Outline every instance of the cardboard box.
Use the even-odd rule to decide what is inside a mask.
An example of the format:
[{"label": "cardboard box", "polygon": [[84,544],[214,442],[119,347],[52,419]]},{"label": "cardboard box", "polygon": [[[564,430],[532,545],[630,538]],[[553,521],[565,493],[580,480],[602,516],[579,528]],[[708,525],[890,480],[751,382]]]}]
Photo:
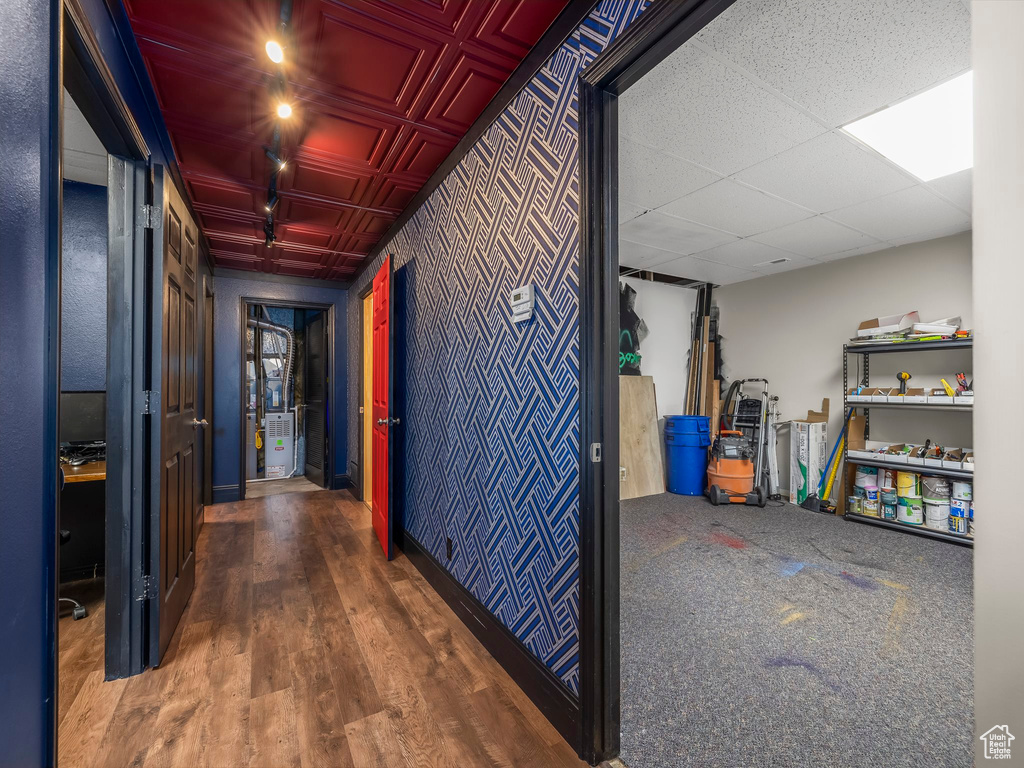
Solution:
[{"label": "cardboard box", "polygon": [[930,390],[927,396],[927,402],[930,404],[940,404],[952,405],[954,402],[954,397],[948,395],[942,387],[937,387]]},{"label": "cardboard box", "polygon": [[790,472],[790,503],[801,504],[807,497],[816,493],[828,460],[827,428],[829,401],[826,397],[822,403],[821,412],[808,411],[806,419],[791,421]]},{"label": "cardboard box", "polygon": [[924,388],[908,388],[906,394],[902,396],[898,394],[898,388],[896,388],[889,398],[889,402],[899,402],[920,404],[928,402],[928,396]]},{"label": "cardboard box", "polygon": [[973,405],[974,401],[974,395],[972,391],[955,395],[953,399],[954,404],[961,405]]},{"label": "cardboard box", "polygon": [[[869,402],[870,396],[867,394],[868,388],[855,387],[850,389],[847,394],[847,401],[851,403],[862,402]],[[859,389],[861,393],[857,393]]]},{"label": "cardboard box", "polygon": [[924,465],[934,467],[942,467],[945,449],[940,446],[932,445],[924,455]]},{"label": "cardboard box", "polygon": [[883,460],[890,463],[899,464],[909,464],[909,453],[915,446],[908,444],[894,444],[887,447],[884,453]]},{"label": "cardboard box", "polygon": [[884,403],[889,402],[895,397],[899,396],[899,388],[883,387],[881,388],[876,388],[871,395],[871,402],[880,402]]},{"label": "cardboard box", "polygon": [[924,446],[914,446],[908,454],[908,464],[920,466],[925,466],[925,462],[926,450]]},{"label": "cardboard box", "polygon": [[914,323],[919,322],[920,318],[917,310],[908,313],[874,318],[860,323],[857,333],[857,337],[868,337],[886,333],[895,333],[910,329]]},{"label": "cardboard box", "polygon": [[974,469],[974,455],[972,449],[964,449],[964,457],[962,463],[962,469],[973,473]]},{"label": "cardboard box", "polygon": [[878,460],[882,458],[882,454],[888,445],[886,442],[869,440],[870,441],[864,441],[862,446],[855,448],[851,446],[847,452],[851,460],[859,459],[867,459]]},{"label": "cardboard box", "polygon": [[962,465],[965,457],[965,453],[963,449],[957,448],[947,448],[943,458],[942,467],[948,469],[962,469]]}]

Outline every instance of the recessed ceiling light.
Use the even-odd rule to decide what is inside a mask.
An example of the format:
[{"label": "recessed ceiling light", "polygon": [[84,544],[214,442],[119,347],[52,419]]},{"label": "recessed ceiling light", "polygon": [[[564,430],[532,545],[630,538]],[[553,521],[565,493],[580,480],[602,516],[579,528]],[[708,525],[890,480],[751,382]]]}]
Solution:
[{"label": "recessed ceiling light", "polygon": [[844,126],[845,131],[923,181],[928,181],[973,167],[972,71]]},{"label": "recessed ceiling light", "polygon": [[292,109],[290,105],[286,103],[280,103],[277,108],[277,114],[279,118],[285,119],[289,118],[292,114]]},{"label": "recessed ceiling light", "polygon": [[282,63],[284,58],[283,46],[275,40],[272,39],[267,41],[265,48],[267,54],[271,61],[278,64]]}]

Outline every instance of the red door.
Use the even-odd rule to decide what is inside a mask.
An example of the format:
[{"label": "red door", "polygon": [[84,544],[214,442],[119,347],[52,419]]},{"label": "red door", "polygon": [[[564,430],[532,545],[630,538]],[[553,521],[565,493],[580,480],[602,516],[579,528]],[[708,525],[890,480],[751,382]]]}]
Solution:
[{"label": "red door", "polygon": [[372,492],[371,509],[373,526],[387,559],[392,559],[392,522],[390,498],[390,428],[398,423],[389,416],[389,404],[391,397],[391,350],[390,327],[391,305],[391,261],[388,255],[373,281],[372,356],[372,422],[373,426],[372,443]]}]

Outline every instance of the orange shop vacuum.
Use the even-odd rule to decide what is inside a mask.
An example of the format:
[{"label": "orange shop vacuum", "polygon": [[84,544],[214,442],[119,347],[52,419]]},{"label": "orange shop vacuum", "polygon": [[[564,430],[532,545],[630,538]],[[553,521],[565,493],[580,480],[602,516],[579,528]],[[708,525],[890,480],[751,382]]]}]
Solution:
[{"label": "orange shop vacuum", "polygon": [[[768,383],[766,379],[747,379],[733,382],[724,402],[721,428],[713,443],[708,468],[708,486],[705,494],[715,506],[732,503],[764,507],[767,501],[767,485],[765,481],[765,455],[767,436],[766,428],[769,402]],[[758,397],[746,397],[741,390],[743,384],[761,383],[761,390]],[[739,397],[730,415],[729,406],[738,392]]]}]

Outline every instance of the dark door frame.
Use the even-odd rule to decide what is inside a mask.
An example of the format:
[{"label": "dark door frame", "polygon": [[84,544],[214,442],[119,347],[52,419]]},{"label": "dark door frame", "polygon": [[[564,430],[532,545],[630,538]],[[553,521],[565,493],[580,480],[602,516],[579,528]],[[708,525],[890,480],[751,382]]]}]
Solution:
[{"label": "dark door frame", "polygon": [[[145,602],[137,598],[142,595],[146,526],[145,462],[148,449],[141,399],[145,386],[146,291],[145,274],[146,242],[141,207],[145,203],[146,179],[145,165],[151,153],[105,61],[79,0],[65,0],[63,7],[63,67],[59,77],[108,152],[108,285],[107,328],[119,331],[107,334],[106,390],[107,394],[106,436],[108,449],[107,456],[105,543],[105,678],[112,679],[140,673],[145,667]],[[63,123],[63,100],[60,119]]]},{"label": "dark door frame", "polygon": [[241,325],[239,330],[241,367],[239,384],[240,400],[240,447],[239,470],[239,500],[245,500],[246,477],[245,473],[246,425],[246,347],[245,321],[247,314],[247,305],[253,304],[271,307],[318,310],[324,312],[326,317],[327,345],[327,362],[325,368],[325,373],[328,383],[325,390],[328,417],[325,426],[327,433],[325,457],[325,475],[327,479],[327,489],[333,489],[335,474],[333,468],[335,452],[336,431],[332,422],[335,417],[332,410],[335,406],[333,394],[335,363],[334,305],[328,304],[287,300],[265,299],[257,297],[243,296],[239,299]]},{"label": "dark door frame", "polygon": [[617,338],[618,332],[618,150],[617,97],[732,4],[733,0],[665,0],[651,4],[627,30],[583,71],[579,78],[580,174],[580,416],[581,420],[580,491],[580,572],[581,756],[594,764],[619,754],[620,738],[619,549],[618,443],[619,439]]},{"label": "dark door frame", "polygon": [[214,397],[214,325],[215,299],[214,280],[212,275],[205,275],[203,279],[203,313],[204,317],[203,336],[203,410],[201,418],[209,422],[204,426],[203,441],[204,450],[203,463],[202,511],[197,529],[197,536],[205,517],[205,507],[212,504],[213,419]]}]

